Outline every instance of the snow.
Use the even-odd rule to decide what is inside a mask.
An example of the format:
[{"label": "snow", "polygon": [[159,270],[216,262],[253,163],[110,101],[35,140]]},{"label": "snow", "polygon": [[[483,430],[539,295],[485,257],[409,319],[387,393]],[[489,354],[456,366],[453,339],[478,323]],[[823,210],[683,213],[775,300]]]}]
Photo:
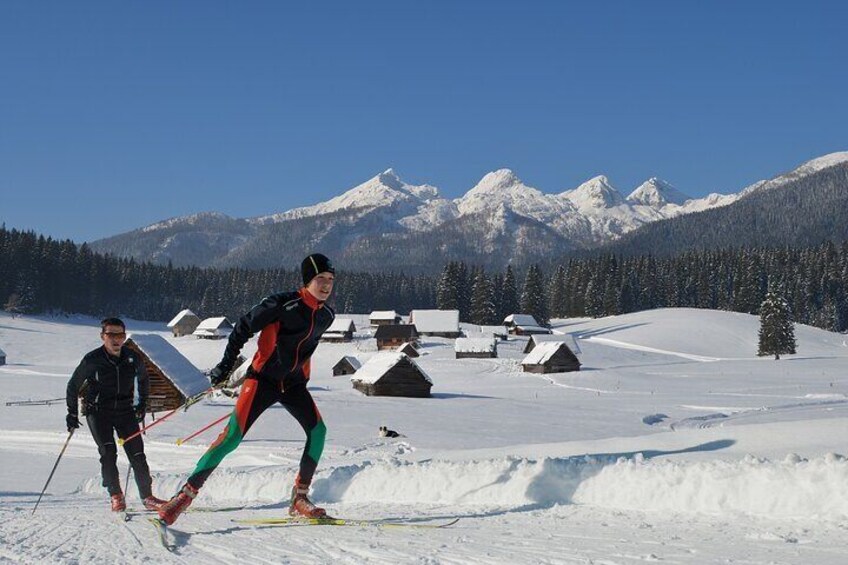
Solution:
[{"label": "snow", "polygon": [[338,333],[342,334],[349,331],[353,330],[355,325],[352,319],[348,318],[338,318],[337,316],[328,328],[325,333]]},{"label": "snow", "polygon": [[351,376],[351,380],[359,381],[364,383],[373,384],[380,380],[388,371],[394,367],[404,359],[417,368],[421,373],[423,378],[432,384],[432,380],[416,361],[409,357],[404,353],[396,351],[384,351],[376,354],[369,359]]},{"label": "snow", "polygon": [[457,338],[455,342],[455,352],[461,352],[486,353],[495,351],[497,346],[494,336],[486,338]]},{"label": "snow", "polygon": [[136,344],[176,387],[185,397],[193,396],[209,388],[209,381],[203,373],[187,359],[171,344],[158,334],[146,333],[131,333],[128,337]]},{"label": "snow", "polygon": [[[459,516],[459,524],[444,530],[306,527],[268,528],[234,525],[233,519],[282,516],[303,446],[303,432],[285,410],[274,406],[260,417],[238,449],[229,455],[203,488],[193,507],[246,506],[243,510],[187,513],[173,526],[177,552],[167,553],[142,515],[122,524],[110,519],[106,494],[100,483],[97,450],[85,426],[74,435],[35,516],[31,509],[65,440],[64,405],[4,406],[8,401],[62,397],[70,374],[84,353],[100,345],[98,319],[78,316],[63,318],[0,315],[0,339],[12,362],[0,370],[0,562],[49,563],[237,563],[638,563],[844,563],[848,537],[848,465],[845,440],[848,429],[848,337],[805,326],[795,326],[799,352],[779,360],[756,357],[758,318],[744,314],[692,309],[664,309],[605,318],[553,320],[554,328],[584,364],[580,373],[540,374],[521,373],[525,336],[500,342],[498,359],[455,359],[453,339],[422,338],[423,357],[414,361],[434,380],[431,398],[368,397],[353,389],[349,380],[332,377],[331,367],[347,354],[378,365],[399,354],[378,352],[367,332],[357,333],[352,343],[321,343],[313,358],[310,388],[328,429],[327,443],[313,485],[313,499],[339,517],[435,520]],[[175,493],[223,424],[178,447],[174,442],[233,410],[234,399],[211,398],[151,429],[144,438],[157,496]],[[224,342],[171,337],[164,324],[126,320],[131,333],[158,335],[200,369],[219,362]],[[383,424],[407,436],[394,439],[377,437]],[[127,490],[130,508],[140,508],[134,485]],[[352,315],[358,327],[367,327],[368,315]],[[127,459],[120,453],[119,464],[123,482]]]},{"label": "snow", "polygon": [[410,323],[415,325],[419,334],[427,333],[446,332],[459,332],[459,310],[412,310],[409,317]]},{"label": "snow", "polygon": [[381,321],[387,320],[394,321],[399,317],[397,313],[393,310],[388,311],[373,311],[370,315],[370,320]]},{"label": "snow", "polygon": [[639,186],[628,196],[627,200],[633,203],[646,205],[656,208],[661,208],[668,204],[674,204],[681,205],[691,198],[682,193],[669,183],[656,177],[652,177]]},{"label": "snow", "polygon": [[521,362],[522,365],[538,365],[543,364],[552,358],[563,345],[566,345],[564,341],[548,341],[537,344],[532,350]]}]

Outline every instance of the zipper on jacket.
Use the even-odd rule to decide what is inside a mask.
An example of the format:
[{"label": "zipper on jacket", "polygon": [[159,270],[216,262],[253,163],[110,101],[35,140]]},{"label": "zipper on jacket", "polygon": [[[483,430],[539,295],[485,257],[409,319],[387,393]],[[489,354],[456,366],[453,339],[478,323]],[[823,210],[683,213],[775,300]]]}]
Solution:
[{"label": "zipper on jacket", "polygon": [[[295,359],[290,372],[293,372],[297,366],[299,358],[300,349],[302,345],[311,335],[314,328],[314,322],[315,312],[318,310],[313,310],[310,308],[311,313],[310,326],[309,330],[306,335],[298,344],[296,348],[295,355]],[[281,381],[281,390],[283,389],[283,385]]]}]

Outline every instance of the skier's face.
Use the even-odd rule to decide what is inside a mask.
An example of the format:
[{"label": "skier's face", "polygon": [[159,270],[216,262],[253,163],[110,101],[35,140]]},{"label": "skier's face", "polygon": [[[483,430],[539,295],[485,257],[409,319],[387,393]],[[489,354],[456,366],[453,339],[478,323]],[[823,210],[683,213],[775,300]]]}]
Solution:
[{"label": "skier's face", "polygon": [[327,272],[322,272],[311,280],[307,286],[307,291],[317,299],[322,302],[326,301],[329,297],[333,289],[334,281],[334,274]]},{"label": "skier's face", "polygon": [[101,332],[101,338],[104,344],[106,351],[111,355],[117,357],[120,355],[121,348],[126,339],[126,333],[124,327],[117,325],[106,325]]}]

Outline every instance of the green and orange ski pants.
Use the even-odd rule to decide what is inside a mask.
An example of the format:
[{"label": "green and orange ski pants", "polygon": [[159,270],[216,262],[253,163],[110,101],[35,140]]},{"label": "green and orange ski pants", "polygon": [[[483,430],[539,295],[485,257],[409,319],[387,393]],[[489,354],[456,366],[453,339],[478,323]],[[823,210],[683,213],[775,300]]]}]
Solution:
[{"label": "green and orange ski pants", "polygon": [[323,450],[326,434],[326,427],[310,393],[304,383],[282,391],[275,385],[263,379],[248,378],[244,382],[235,408],[225,428],[198,462],[195,469],[187,481],[193,488],[200,489],[211,474],[224,458],[238,446],[256,419],[268,408],[278,401],[294,417],[306,433],[306,444],[301,458],[297,482],[302,485],[310,484]]}]

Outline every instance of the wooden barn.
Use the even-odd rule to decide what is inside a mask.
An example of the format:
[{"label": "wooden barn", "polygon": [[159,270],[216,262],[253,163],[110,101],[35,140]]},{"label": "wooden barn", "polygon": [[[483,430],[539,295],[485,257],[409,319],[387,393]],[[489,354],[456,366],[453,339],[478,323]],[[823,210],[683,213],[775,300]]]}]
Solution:
[{"label": "wooden barn", "polygon": [[185,309],[180,312],[169,322],[167,326],[172,332],[175,337],[179,337],[193,334],[201,322],[201,319],[189,309]]},{"label": "wooden barn", "polygon": [[538,345],[543,342],[560,341],[565,341],[566,336],[553,334],[535,334],[531,335],[523,351],[525,354],[529,353]]},{"label": "wooden barn", "polygon": [[392,325],[384,325],[378,326],[375,335],[378,350],[390,349],[394,349],[402,345],[407,342],[413,343],[413,345],[417,344],[418,336],[416,326],[411,324],[394,324]]},{"label": "wooden barn", "polygon": [[410,312],[409,320],[410,324],[414,324],[419,334],[423,336],[433,336],[451,338],[455,338],[462,335],[459,324],[459,310],[414,310]]},{"label": "wooden barn", "polygon": [[397,351],[405,354],[411,358],[416,358],[420,356],[420,354],[414,345],[410,342],[406,342],[397,348]]},{"label": "wooden barn", "polygon": [[455,359],[466,358],[497,358],[497,341],[494,336],[486,337],[460,338],[455,341]]},{"label": "wooden barn", "polygon": [[215,317],[206,319],[201,322],[193,333],[196,337],[204,339],[220,339],[227,338],[232,331],[233,327],[231,323],[224,317]]},{"label": "wooden barn", "polygon": [[418,366],[416,362],[403,353],[395,352],[381,352],[372,357],[350,378],[355,389],[369,396],[429,397],[433,383],[429,376]]},{"label": "wooden barn", "polygon": [[384,325],[392,325],[400,323],[401,317],[393,310],[389,311],[372,311],[369,317],[369,322],[372,327],[378,327]]},{"label": "wooden barn", "polygon": [[349,342],[353,340],[353,337],[356,327],[352,319],[348,318],[336,318],[330,326],[321,337],[321,341],[328,342]]},{"label": "wooden barn", "polygon": [[6,363],[6,354],[1,348],[0,350],[0,365],[5,365]]},{"label": "wooden barn", "polygon": [[503,323],[507,328],[510,334],[519,335],[548,334],[552,333],[550,329],[539,324],[532,315],[522,314],[510,314],[505,318]]},{"label": "wooden barn", "polygon": [[521,362],[524,371],[535,373],[557,373],[575,371],[579,371],[581,364],[577,358],[564,341],[560,341],[543,342],[536,346]]},{"label": "wooden barn", "polygon": [[148,412],[155,413],[172,410],[182,405],[186,398],[204,391],[210,386],[208,378],[161,336],[154,334],[133,333],[129,336],[124,345],[142,359],[148,375],[150,386],[148,402]]},{"label": "wooden barn", "polygon": [[360,369],[362,365],[356,357],[352,356],[344,356],[333,366],[332,371],[333,376],[351,375]]}]

